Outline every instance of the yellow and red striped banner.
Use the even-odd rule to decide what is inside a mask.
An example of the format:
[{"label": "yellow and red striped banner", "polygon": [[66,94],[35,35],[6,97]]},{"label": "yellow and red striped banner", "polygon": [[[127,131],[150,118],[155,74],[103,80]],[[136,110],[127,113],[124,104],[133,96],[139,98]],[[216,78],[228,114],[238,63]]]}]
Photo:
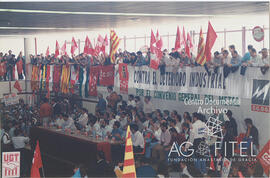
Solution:
[{"label": "yellow and red striped banner", "polygon": [[70,70],[70,66],[68,65],[63,65],[62,69],[61,82],[61,89],[62,93],[63,93],[67,94],[69,91],[69,86]]},{"label": "yellow and red striped banner", "polygon": [[114,65],[115,61],[115,55],[114,55],[116,52],[120,42],[120,39],[116,34],[114,30],[111,30],[110,37],[110,55],[111,63],[113,63]]},{"label": "yellow and red striped banner", "polygon": [[125,153],[124,161],[123,172],[122,178],[136,178],[136,174],[134,158],[133,150],[133,146],[131,138],[130,126],[128,126],[126,134],[126,138]]},{"label": "yellow and red striped banner", "polygon": [[202,28],[200,31],[199,41],[198,48],[198,52],[196,60],[197,63],[203,66],[204,65],[206,61],[205,50],[204,37],[203,39]]}]

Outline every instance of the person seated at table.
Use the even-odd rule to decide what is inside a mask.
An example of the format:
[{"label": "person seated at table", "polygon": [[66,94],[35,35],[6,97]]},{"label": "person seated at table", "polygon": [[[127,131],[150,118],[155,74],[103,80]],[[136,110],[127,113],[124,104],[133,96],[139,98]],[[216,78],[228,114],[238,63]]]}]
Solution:
[{"label": "person seated at table", "polygon": [[87,125],[89,126],[85,129],[90,132],[90,134],[94,136],[95,138],[95,136],[102,137],[102,130],[100,129],[100,125],[98,121],[97,123],[97,117],[96,117],[91,114],[89,114],[88,117],[90,120],[90,125]]},{"label": "person seated at table", "polygon": [[63,120],[64,118],[64,123],[62,125],[62,129],[65,130],[67,129],[76,130],[76,128],[74,124],[74,120],[66,114],[64,112],[62,115]]},{"label": "person seated at table", "polygon": [[61,128],[64,122],[65,122],[62,116],[62,114],[60,114],[56,116],[55,125],[56,127]]},{"label": "person seated at table", "polygon": [[111,138],[117,141],[121,141],[122,139],[123,132],[120,128],[120,122],[119,121],[115,121],[113,127],[113,129],[111,133]]},{"label": "person seated at table", "polygon": [[112,132],[112,128],[109,124],[109,120],[101,120],[100,122],[102,134],[103,139],[104,138],[108,138],[111,132]]},{"label": "person seated at table", "polygon": [[134,124],[133,123],[130,127],[132,135],[131,135],[133,147],[133,152],[135,153],[139,153],[143,151],[144,147],[144,138],[142,134],[138,129],[138,125]]},{"label": "person seated at table", "polygon": [[83,108],[81,113],[82,113],[78,119],[78,120],[75,124],[79,130],[80,130],[86,127],[86,126],[88,122],[88,110],[84,108]]}]

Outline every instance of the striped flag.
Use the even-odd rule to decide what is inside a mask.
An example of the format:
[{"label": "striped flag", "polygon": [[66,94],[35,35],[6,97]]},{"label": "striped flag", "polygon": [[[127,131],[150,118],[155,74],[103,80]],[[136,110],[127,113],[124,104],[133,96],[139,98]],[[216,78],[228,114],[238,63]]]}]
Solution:
[{"label": "striped flag", "polygon": [[198,52],[196,60],[196,62],[202,66],[204,65],[206,61],[205,50],[204,37],[203,39],[202,28],[200,31],[199,41],[198,48]]},{"label": "striped flag", "polygon": [[136,178],[136,174],[135,167],[133,151],[133,146],[131,137],[130,126],[128,126],[126,134],[125,155],[124,161],[123,172],[122,178]]},{"label": "striped flag", "polygon": [[110,55],[111,63],[115,63],[115,54],[119,45],[120,39],[116,34],[114,30],[111,30],[110,37]]}]

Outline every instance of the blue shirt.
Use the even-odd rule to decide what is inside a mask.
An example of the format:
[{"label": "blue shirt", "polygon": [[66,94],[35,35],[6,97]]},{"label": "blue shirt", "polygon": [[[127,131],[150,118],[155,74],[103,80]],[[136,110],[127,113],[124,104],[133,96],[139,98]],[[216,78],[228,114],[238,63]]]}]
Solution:
[{"label": "blue shirt", "polygon": [[98,102],[96,107],[102,112],[105,112],[106,108],[106,101],[102,98],[100,98]]},{"label": "blue shirt", "polygon": [[249,52],[245,53],[245,54],[242,59],[242,64],[243,62],[247,62],[251,59],[249,58],[251,57]]},{"label": "blue shirt", "polygon": [[147,62],[146,62],[144,57],[142,55],[141,57],[137,57],[136,66],[140,66],[147,65]]},{"label": "blue shirt", "polygon": [[122,130],[118,128],[119,129],[113,129],[112,132],[112,138],[116,138],[114,139],[118,141],[121,139],[118,137],[116,137],[116,134],[120,134],[121,138],[122,137],[123,131]]},{"label": "blue shirt", "polygon": [[136,174],[138,178],[143,177],[156,177],[157,175],[156,171],[150,166],[148,165],[144,165],[146,166],[142,166],[138,168],[137,167]]}]

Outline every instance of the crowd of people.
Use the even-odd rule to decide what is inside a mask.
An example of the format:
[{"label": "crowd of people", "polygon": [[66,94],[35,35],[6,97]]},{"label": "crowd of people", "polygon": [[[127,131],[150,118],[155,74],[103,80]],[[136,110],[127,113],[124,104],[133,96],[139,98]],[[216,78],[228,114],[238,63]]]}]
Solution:
[{"label": "crowd of people", "polygon": [[[226,67],[230,71],[236,71],[241,65],[241,71],[244,72],[246,67],[249,66],[261,67],[262,72],[265,73],[269,68],[269,51],[265,48],[259,51],[256,50],[252,45],[248,45],[248,51],[242,58],[240,55],[235,46],[236,45],[230,45],[228,50],[223,48],[219,51],[214,52],[212,59],[205,64],[207,72],[209,68],[214,68],[216,71],[218,67],[222,66]],[[42,54],[34,55],[30,55],[30,63],[33,65],[45,64],[55,65],[64,64],[79,65],[85,68],[92,66],[101,65],[108,65],[112,64],[110,57],[107,53],[102,53],[102,51],[99,55],[93,56],[83,53],[76,55],[69,56],[67,55],[56,56],[53,54],[46,56]],[[10,49],[7,54],[0,53],[0,80],[6,81],[10,79],[10,80],[14,80],[17,74],[19,80],[23,79],[26,73],[25,64],[25,58],[22,54],[22,52],[16,57]],[[166,49],[163,50],[163,54],[158,68],[162,69],[167,66],[179,67],[188,66],[197,66],[201,65],[196,62],[196,56],[191,53],[190,57],[185,53],[185,49],[179,50],[175,50],[173,47],[170,52]],[[122,51],[120,48],[115,55],[116,60],[114,64],[125,63],[132,66],[150,66],[151,54],[150,47],[147,52],[137,51],[139,52],[134,52]]]},{"label": "crowd of people", "polygon": [[[238,146],[234,146],[234,151],[228,142],[239,140],[241,134],[237,131],[237,123],[231,110],[224,114],[216,114],[211,116],[222,121],[220,133],[224,137],[217,137],[216,140],[208,142],[209,138],[206,133],[207,125],[205,124],[207,120],[205,115],[196,112],[192,113],[181,111],[173,111],[156,109],[151,101],[151,97],[147,96],[143,98],[132,95],[128,95],[128,100],[124,100],[122,96],[113,91],[113,87],[107,87],[108,95],[105,99],[101,93],[98,94],[98,102],[96,106],[95,113],[89,113],[87,109],[76,103],[73,103],[71,99],[54,98],[49,101],[45,96],[40,105],[33,107],[26,104],[21,99],[19,104],[11,106],[1,106],[1,123],[2,121],[1,139],[2,151],[18,150],[23,153],[26,145],[29,141],[29,131],[31,127],[39,126],[48,127],[53,127],[67,131],[79,131],[95,138],[115,141],[122,144],[124,150],[127,126],[130,126],[132,137],[133,149],[135,157],[137,172],[137,177],[158,176],[168,176],[174,174],[181,177],[208,176],[213,177],[221,176],[222,164],[222,157],[230,158],[237,157],[237,152]],[[251,158],[251,154],[258,154],[260,149],[259,140],[259,131],[253,124],[252,119],[246,117],[245,122],[247,130],[242,136],[242,140],[248,141],[246,154]],[[255,160],[250,165],[250,161],[242,162],[234,160],[231,167],[230,176],[238,176],[239,172],[245,176],[262,176],[263,171],[259,161]],[[190,159],[178,159],[183,157],[174,153],[169,154],[174,144],[178,147],[181,145],[182,152],[188,155],[191,149],[196,150]],[[213,146],[214,141],[220,141],[222,146],[216,155]],[[108,164],[104,158],[104,153],[100,152],[97,163]],[[209,148],[207,153],[201,153],[200,144],[207,144]],[[202,158],[210,158],[212,155],[214,159],[214,169],[209,169],[211,161]],[[103,169],[95,169],[101,171],[96,174],[104,175]],[[116,165],[121,169],[123,161]],[[21,175],[25,175],[24,171]]]}]

